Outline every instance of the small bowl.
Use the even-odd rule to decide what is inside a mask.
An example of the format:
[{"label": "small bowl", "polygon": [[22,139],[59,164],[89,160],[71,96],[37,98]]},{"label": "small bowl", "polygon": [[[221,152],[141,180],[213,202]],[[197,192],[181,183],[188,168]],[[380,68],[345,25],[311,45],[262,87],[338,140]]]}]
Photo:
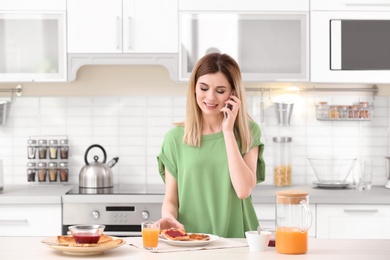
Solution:
[{"label": "small bowl", "polygon": [[102,235],[105,228],[105,225],[75,225],[73,226],[69,226],[68,228],[75,240],[77,244],[96,244],[99,242],[101,235]]},{"label": "small bowl", "polygon": [[250,251],[264,251],[267,249],[271,236],[271,232],[262,230],[260,234],[256,231],[246,231],[245,234],[249,247]]}]

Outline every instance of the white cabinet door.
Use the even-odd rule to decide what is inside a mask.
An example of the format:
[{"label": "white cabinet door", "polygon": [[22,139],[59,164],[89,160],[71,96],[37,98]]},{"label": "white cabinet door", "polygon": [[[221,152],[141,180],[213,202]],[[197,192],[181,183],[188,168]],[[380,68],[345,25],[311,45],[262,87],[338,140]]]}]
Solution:
[{"label": "white cabinet door", "polygon": [[51,205],[41,204],[40,205],[34,204],[20,204],[16,205],[0,205],[0,236],[56,236],[61,234],[61,204],[56,205],[52,204]]},{"label": "white cabinet door", "polygon": [[178,27],[177,0],[167,0],[165,1],[153,0],[67,0],[68,22],[68,53],[75,53],[178,53]]},{"label": "white cabinet door", "polygon": [[390,239],[390,206],[386,205],[317,205],[317,238],[326,238],[337,239],[341,238],[352,239],[358,238],[359,239]]},{"label": "white cabinet door", "polygon": [[[259,221],[259,225],[263,228],[271,229],[275,229],[276,219],[276,208],[275,204],[254,204],[255,211]],[[310,229],[309,230],[309,237],[316,237],[316,209],[315,205],[310,205],[310,206],[312,213],[312,224]]]},{"label": "white cabinet door", "polygon": [[178,11],[177,0],[166,0],[162,1],[158,0],[123,0],[123,51],[127,53],[178,53]]},{"label": "white cabinet door", "polygon": [[122,53],[122,0],[67,0],[68,26],[68,53]]}]

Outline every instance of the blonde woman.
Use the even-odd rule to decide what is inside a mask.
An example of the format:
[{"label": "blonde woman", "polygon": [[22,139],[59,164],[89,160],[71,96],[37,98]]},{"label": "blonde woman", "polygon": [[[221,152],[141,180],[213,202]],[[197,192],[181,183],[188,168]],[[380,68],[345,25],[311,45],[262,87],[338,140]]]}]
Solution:
[{"label": "blonde woman", "polygon": [[158,160],[160,173],[165,183],[165,195],[162,208],[161,228],[182,228],[188,232],[213,234],[223,237],[244,237],[247,230],[257,230],[258,220],[250,196],[253,189],[257,183],[264,181],[265,173],[265,165],[262,155],[264,147],[260,140],[260,128],[248,115],[244,89],[242,82],[240,69],[236,61],[226,54],[212,53],[206,55],[198,61],[194,68],[189,82],[187,98],[186,117],[185,122],[178,124],[166,134]]}]

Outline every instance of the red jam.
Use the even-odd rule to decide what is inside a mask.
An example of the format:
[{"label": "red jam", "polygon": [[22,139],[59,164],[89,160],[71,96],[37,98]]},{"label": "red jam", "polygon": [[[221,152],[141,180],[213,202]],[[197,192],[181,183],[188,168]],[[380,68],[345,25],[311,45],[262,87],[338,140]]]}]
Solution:
[{"label": "red jam", "polygon": [[81,244],[97,244],[100,238],[100,235],[94,233],[90,233],[86,232],[85,233],[81,233],[75,234],[73,236],[75,239],[76,243]]},{"label": "red jam", "polygon": [[185,236],[186,234],[187,233],[183,233],[179,231],[175,230],[167,230],[166,233],[168,235],[171,237],[175,238],[176,237]]}]

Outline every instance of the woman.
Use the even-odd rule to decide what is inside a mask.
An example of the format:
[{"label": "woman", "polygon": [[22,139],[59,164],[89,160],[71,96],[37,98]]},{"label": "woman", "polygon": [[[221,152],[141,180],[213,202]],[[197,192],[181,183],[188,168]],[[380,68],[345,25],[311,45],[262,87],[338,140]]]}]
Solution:
[{"label": "woman", "polygon": [[223,237],[244,237],[246,230],[255,230],[258,225],[258,220],[252,204],[250,195],[256,184],[264,180],[265,172],[265,166],[262,156],[264,147],[260,140],[260,127],[248,116],[240,69],[236,61],[226,54],[212,53],[206,55],[198,61],[193,70],[190,78],[187,96],[186,118],[184,123],[180,123],[166,134],[158,160],[160,174],[165,182],[166,190],[162,208],[162,217],[159,221],[162,229],[174,227],[184,229],[188,232],[213,234]]}]

